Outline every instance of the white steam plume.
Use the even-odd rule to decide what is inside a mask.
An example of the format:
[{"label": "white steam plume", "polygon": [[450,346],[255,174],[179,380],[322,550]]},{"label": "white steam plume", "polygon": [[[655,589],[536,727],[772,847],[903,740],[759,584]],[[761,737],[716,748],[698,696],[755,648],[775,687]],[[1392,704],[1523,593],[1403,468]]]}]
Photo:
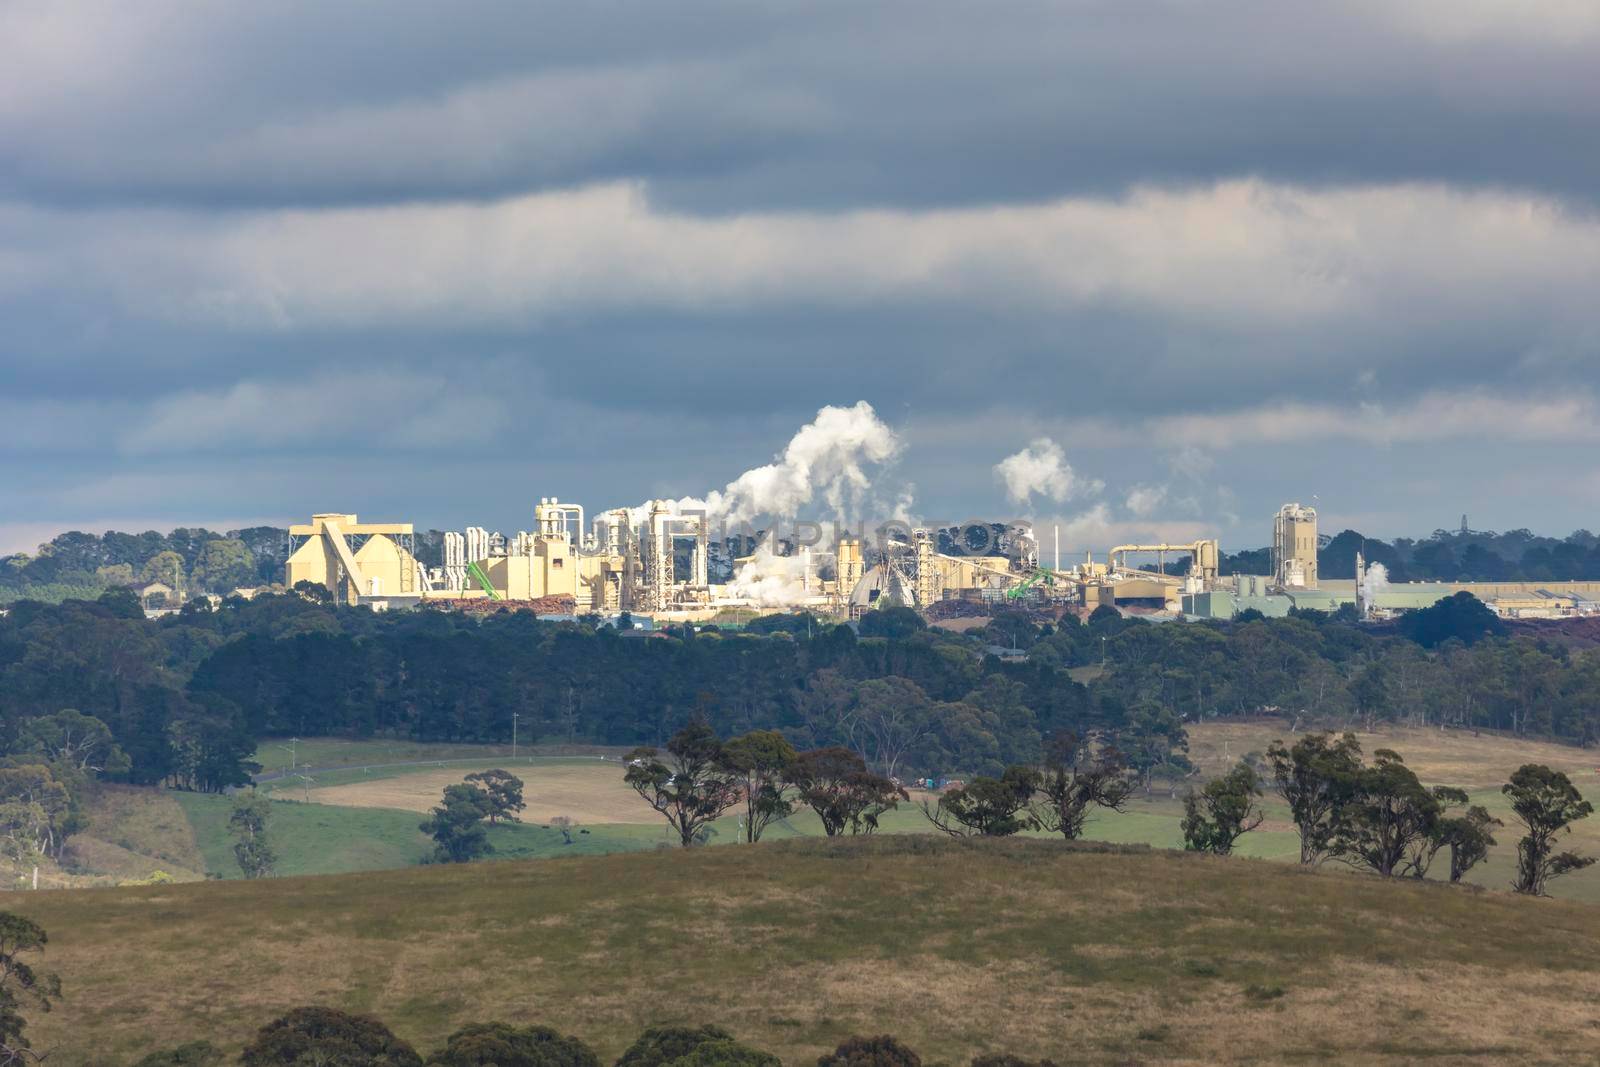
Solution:
[{"label": "white steam plume", "polygon": [[[822,503],[832,514],[816,517],[851,521],[873,490],[869,469],[892,462],[900,453],[901,443],[895,432],[877,416],[869,402],[861,401],[850,407],[824,406],[813,421],[800,429],[773,462],[746,471],[722,490],[709,492],[704,499],[688,497],[668,503],[674,512],[704,512],[710,519],[738,523],[763,517],[794,518],[806,507]],[[634,523],[642,521],[649,505],[630,510]],[[910,501],[903,491],[895,507],[909,507]]]},{"label": "white steam plume", "polygon": [[1057,502],[1063,502],[1079,492],[1096,492],[1104,485],[1097,481],[1081,481],[1067,460],[1061,447],[1048,437],[1040,437],[1020,451],[1004,459],[994,467],[996,475],[1004,482],[1008,497],[1016,505],[1027,505],[1035,494]]},{"label": "white steam plume", "polygon": [[1367,566],[1361,585],[1362,598],[1370,606],[1377,593],[1389,588],[1388,572],[1386,566],[1380,563],[1374,563]]},{"label": "white steam plume", "polygon": [[809,563],[804,555],[779,556],[774,553],[770,536],[762,539],[751,558],[740,566],[724,592],[731,599],[745,601],[757,607],[782,608],[800,606],[815,592],[807,587],[806,576],[809,565],[813,579],[816,565],[820,560],[831,557],[831,553],[811,554]]}]

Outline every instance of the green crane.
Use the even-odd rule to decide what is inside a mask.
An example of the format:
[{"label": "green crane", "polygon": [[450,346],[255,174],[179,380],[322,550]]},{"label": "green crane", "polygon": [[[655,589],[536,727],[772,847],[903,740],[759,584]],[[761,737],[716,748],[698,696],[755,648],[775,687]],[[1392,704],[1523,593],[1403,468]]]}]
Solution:
[{"label": "green crane", "polygon": [[1042,581],[1050,585],[1054,585],[1054,572],[1044,568],[1037,568],[1033,573],[1005,591],[1006,599],[1015,600],[1022,598],[1032,586]]},{"label": "green crane", "polygon": [[472,561],[467,564],[467,573],[475,579],[484,590],[490,599],[499,600],[504,599],[494,588],[490,581],[479,565],[477,561]]}]

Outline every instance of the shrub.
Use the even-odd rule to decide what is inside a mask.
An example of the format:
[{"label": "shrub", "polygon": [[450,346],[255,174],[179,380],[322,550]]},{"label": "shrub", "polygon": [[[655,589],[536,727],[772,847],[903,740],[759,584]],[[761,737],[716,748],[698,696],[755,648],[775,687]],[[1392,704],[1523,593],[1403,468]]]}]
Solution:
[{"label": "shrub", "polygon": [[463,1026],[449,1037],[445,1047],[432,1055],[426,1063],[443,1067],[600,1067],[595,1053],[581,1041],[544,1026],[515,1027],[504,1023],[480,1023]]},{"label": "shrub", "polygon": [[623,1055],[615,1067],[771,1067],[780,1067],[780,1062],[776,1056],[739,1044],[727,1030],[711,1025],[698,1027],[651,1027]]},{"label": "shrub", "polygon": [[913,1051],[889,1035],[881,1035],[873,1037],[853,1036],[838,1046],[834,1052],[818,1058],[818,1067],[921,1067],[920,1057]]},{"label": "shrub", "polygon": [[223,1061],[223,1052],[206,1040],[199,1040],[180,1045],[170,1049],[160,1050],[148,1054],[135,1063],[133,1067],[214,1067]]},{"label": "shrub", "polygon": [[781,1061],[774,1055],[742,1044],[730,1039],[703,1042],[690,1052],[670,1062],[669,1067],[781,1067]]},{"label": "shrub", "polygon": [[1260,1002],[1266,1002],[1282,998],[1286,994],[1283,986],[1275,984],[1271,985],[1251,984],[1246,986],[1243,992],[1248,999]]},{"label": "shrub", "polygon": [[321,1007],[297,1008],[263,1027],[243,1052],[240,1062],[246,1067],[422,1067],[423,1061],[411,1046],[397,1037],[381,1022],[374,1018]]},{"label": "shrub", "polygon": [[1009,1054],[1001,1053],[982,1056],[975,1058],[971,1062],[971,1067],[1055,1067],[1054,1062],[1047,1059],[1032,1061]]}]

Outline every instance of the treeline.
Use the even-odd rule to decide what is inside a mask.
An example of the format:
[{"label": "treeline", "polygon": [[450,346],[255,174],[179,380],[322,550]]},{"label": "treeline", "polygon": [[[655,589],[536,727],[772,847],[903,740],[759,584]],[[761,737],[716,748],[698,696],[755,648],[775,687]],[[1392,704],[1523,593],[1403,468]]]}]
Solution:
[{"label": "treeline", "polygon": [[[1367,562],[1383,564],[1392,582],[1433,581],[1464,582],[1600,580],[1600,537],[1583,528],[1563,538],[1536,535],[1524,528],[1510,531],[1437,530],[1426,539],[1399,538],[1386,542],[1348,529],[1326,540],[1318,550],[1319,575],[1325,579],[1352,579],[1356,555],[1359,551]],[[1271,574],[1270,549],[1265,547],[1225,555],[1221,565],[1224,574]]]},{"label": "treeline", "polygon": [[1465,593],[1404,617],[1398,628],[1373,629],[1342,615],[1155,625],[1100,608],[1084,624],[1071,617],[1047,625],[1013,613],[963,635],[930,628],[905,608],[871,612],[858,629],[800,616],[772,616],[743,633],[707,633],[684,627],[653,636],[578,623],[541,622],[525,611],[478,618],[437,610],[383,613],[331,606],[293,594],[227,600],[214,611],[201,600],[162,620],[146,620],[130,592],[113,590],[92,601],[14,604],[0,623],[0,753],[12,753],[27,721],[71,707],[104,723],[128,760],[124,780],[211,791],[244,781],[255,741],[262,736],[319,735],[504,743],[515,713],[523,740],[659,746],[691,719],[702,718],[722,738],[775,729],[801,749],[845,746],[893,778],[999,773],[1010,764],[1038,762],[1046,739],[1061,731],[1109,733],[1144,785],[1188,775],[1186,724],[1224,716],[1279,715],[1291,724],[1372,727],[1380,722],[1488,728],[1589,744],[1600,738],[1600,655],[1563,644],[1558,629],[1505,638],[1492,614]]},{"label": "treeline", "polygon": [[[1559,625],[1506,636],[1491,611],[1464,592],[1404,617],[1388,629],[1362,626],[1349,617],[1309,612],[1281,620],[1242,619],[1230,624],[1133,625],[1106,642],[1107,673],[1094,684],[1096,700],[1120,704],[1135,716],[1156,707],[1190,722],[1221,716],[1279,714],[1291,724],[1370,728],[1384,722],[1418,726],[1480,728],[1590,745],[1600,741],[1600,653],[1568,644]],[[1052,638],[1040,637],[1033,658],[1049,657]]]},{"label": "treeline", "polygon": [[[91,599],[110,588],[161,581],[190,595],[201,593],[224,595],[235,588],[282,584],[288,532],[280,527],[263,526],[225,532],[183,527],[168,533],[62,533],[30,554],[0,556],[0,604],[25,598],[55,603],[71,597]],[[1319,572],[1323,578],[1353,578],[1356,552],[1388,569],[1390,581],[1527,581],[1600,580],[1600,537],[1584,529],[1558,539],[1520,529],[1503,532],[1437,529],[1429,538],[1382,541],[1348,529],[1327,540],[1319,550]],[[1018,531],[1001,523],[938,530],[940,552],[1003,553]],[[1224,555],[1223,573],[1266,574],[1271,571],[1270,550],[1266,547]],[[415,554],[426,566],[440,566],[443,533],[430,529],[416,532]],[[747,542],[715,554],[724,569],[730,557],[753,547]],[[1187,568],[1187,560],[1168,566],[1176,574]]]},{"label": "treeline", "polygon": [[202,528],[178,528],[167,534],[148,531],[140,534],[67,532],[38,547],[37,553],[0,556],[0,604],[25,599],[56,602],[75,597],[91,599],[112,588],[164,583],[181,596],[204,593],[225,594],[236,588],[281,584],[287,552],[287,530],[274,527],[256,527],[220,533]]},{"label": "treeline", "polygon": [[[812,622],[810,634],[711,635],[680,629],[669,637],[632,636],[580,624],[540,622],[527,612],[477,619],[445,611],[379,613],[317,604],[293,594],[229,600],[213,612],[202,601],[160,621],[145,620],[129,594],[111,591],[94,601],[16,604],[0,622],[0,746],[15,738],[26,720],[71,706],[106,723],[129,758],[131,781],[212,790],[238,781],[255,738],[267,735],[387,736],[439,741],[504,742],[516,712],[523,740],[574,740],[613,745],[659,744],[697,714],[725,736],[760,728],[780,729],[804,747],[857,742],[900,772],[993,766],[1032,755],[1044,736],[1096,714],[1088,692],[1060,666],[1003,663],[984,655],[982,640],[925,630],[920,619],[904,610],[875,613],[858,635],[849,627]],[[888,723],[915,723],[907,743]],[[1110,623],[1085,629],[1085,649],[1099,631],[1113,632]],[[1150,729],[1176,740],[1171,723],[1153,723]]]},{"label": "treeline", "polygon": [[[1494,829],[1506,825],[1481,805],[1472,805],[1466,790],[1442,784],[1427,788],[1394,750],[1377,749],[1369,766],[1354,734],[1315,733],[1302,736],[1292,747],[1275,741],[1265,756],[1246,757],[1227,772],[1185,793],[1182,831],[1186,850],[1229,856],[1240,838],[1265,823],[1262,795],[1268,787],[1284,801],[1299,835],[1303,866],[1333,859],[1379,876],[1425,879],[1441,855],[1448,855],[1448,881],[1454,885],[1495,846]],[[1103,738],[1085,744],[1070,735],[1043,766],[1013,765],[999,776],[982,775],[921,805],[933,827],[952,836],[1003,837],[1029,830],[1060,832],[1070,840],[1094,806],[1119,810],[1132,786],[1117,750]],[[1558,848],[1572,823],[1589,817],[1594,811],[1565,774],[1538,763],[1520,767],[1503,787],[1520,831],[1513,891],[1542,897],[1551,880],[1594,864],[1597,858]],[[676,765],[690,769],[680,755]],[[711,796],[701,787],[695,797]]]}]

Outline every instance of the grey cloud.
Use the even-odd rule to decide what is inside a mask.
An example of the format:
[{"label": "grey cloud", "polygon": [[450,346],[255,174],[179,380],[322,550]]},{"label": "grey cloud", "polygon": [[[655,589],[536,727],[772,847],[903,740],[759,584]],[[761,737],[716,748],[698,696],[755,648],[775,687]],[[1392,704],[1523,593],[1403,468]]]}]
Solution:
[{"label": "grey cloud", "polygon": [[[316,348],[380,356],[388,337],[411,332],[412,359],[382,356],[392,372],[416,371],[427,352],[490,344],[544,370],[555,388],[621,407],[636,402],[690,408],[722,393],[734,399],[784,381],[871,388],[899,384],[911,401],[938,406],[962,402],[972,378],[1004,372],[1097,391],[1103,410],[1147,411],[1241,402],[1231,371],[1261,397],[1362,390],[1353,362],[1402,398],[1437,384],[1441,371],[1464,383],[1594,380],[1589,353],[1600,328],[1590,295],[1600,268],[1600,217],[1529,196],[1411,185],[1319,190],[1237,181],[1209,187],[962,210],[753,214],[713,220],[660,208],[640,186],[615,185],[487,203],[260,213],[194,219],[169,212],[12,213],[16,243],[37,265],[38,284],[13,294],[16,308],[71,281],[99,314],[112,304],[137,329],[175,332],[202,362],[209,352],[193,335],[285,350],[278,372],[327,362]],[[559,369],[578,358],[625,375],[631,388]]]},{"label": "grey cloud", "polygon": [[1420,3],[1405,11],[1363,0],[1289,7],[1272,1],[973,5],[941,1],[915,4],[482,4],[447,10],[425,4],[285,4],[13,6],[0,26],[0,62],[33,89],[0,109],[0,184],[20,197],[51,202],[129,201],[200,206],[294,205],[488,197],[625,178],[648,179],[668,202],[715,214],[737,208],[954,204],[1118,191],[1132,184],[1205,182],[1250,174],[1300,183],[1415,180],[1517,186],[1588,200],[1600,189],[1600,144],[1592,135],[1600,104],[1599,28],[1583,13]]}]

